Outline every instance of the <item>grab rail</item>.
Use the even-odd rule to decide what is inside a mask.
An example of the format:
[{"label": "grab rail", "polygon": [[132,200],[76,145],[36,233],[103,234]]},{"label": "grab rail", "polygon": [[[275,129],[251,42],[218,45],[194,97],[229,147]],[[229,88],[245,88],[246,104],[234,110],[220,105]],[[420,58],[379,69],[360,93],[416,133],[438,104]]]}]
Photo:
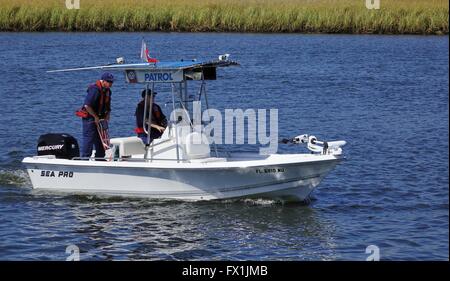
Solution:
[{"label": "grab rail", "polygon": [[[93,160],[97,161],[114,162],[118,161],[135,162],[148,162],[151,160],[149,159],[144,159],[127,157],[113,158],[113,160],[109,161],[107,159],[100,157],[75,157],[70,160],[80,160],[89,161]],[[175,161],[188,162],[190,161],[186,159],[184,160],[161,158],[153,158],[152,161],[156,160],[167,161]]]}]

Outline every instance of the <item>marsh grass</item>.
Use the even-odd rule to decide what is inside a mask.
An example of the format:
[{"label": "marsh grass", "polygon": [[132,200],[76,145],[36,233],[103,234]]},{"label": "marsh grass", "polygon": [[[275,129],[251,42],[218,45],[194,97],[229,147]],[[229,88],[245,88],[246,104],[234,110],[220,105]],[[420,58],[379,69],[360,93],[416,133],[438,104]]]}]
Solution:
[{"label": "marsh grass", "polygon": [[32,1],[20,0],[0,0],[0,31],[177,31],[208,32],[220,31],[225,32],[291,32],[314,33],[433,34],[448,34],[448,1],[440,0],[381,0],[381,7],[378,11],[366,9],[365,0],[226,0],[221,1],[205,0],[155,0],[151,1],[137,0],[120,1],[116,0],[80,0],[81,6],[80,10],[70,10],[65,7],[65,0],[36,0]]}]

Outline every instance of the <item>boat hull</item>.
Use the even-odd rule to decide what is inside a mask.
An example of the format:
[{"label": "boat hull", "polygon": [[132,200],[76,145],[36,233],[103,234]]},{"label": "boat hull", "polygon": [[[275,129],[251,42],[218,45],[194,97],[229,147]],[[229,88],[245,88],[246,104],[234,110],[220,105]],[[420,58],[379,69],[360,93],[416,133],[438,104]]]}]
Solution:
[{"label": "boat hull", "polygon": [[244,197],[259,198],[267,198],[285,201],[305,201],[314,189],[318,185],[328,172],[332,170],[339,161],[335,158],[321,161],[294,163],[259,164],[254,166],[233,165],[228,163],[223,167],[207,165],[197,165],[193,167],[184,164],[183,168],[159,167],[153,163],[102,163],[91,161],[59,160],[52,161],[30,158],[26,158],[24,162],[34,188],[62,192],[100,194],[140,197],[175,199],[179,200],[206,200],[240,198]]}]

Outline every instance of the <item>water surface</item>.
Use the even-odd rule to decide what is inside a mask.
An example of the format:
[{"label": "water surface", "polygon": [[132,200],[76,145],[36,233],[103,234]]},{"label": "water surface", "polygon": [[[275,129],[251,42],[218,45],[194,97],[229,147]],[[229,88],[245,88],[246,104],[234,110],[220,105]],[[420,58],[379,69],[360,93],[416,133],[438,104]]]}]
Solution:
[{"label": "water surface", "polygon": [[[83,260],[121,259],[172,260],[365,260],[367,245],[378,245],[383,260],[448,260],[448,95],[448,37],[389,36],[150,33],[32,33],[0,33],[0,93],[3,111],[0,120],[0,260],[66,260],[66,246],[73,244],[79,246]],[[189,203],[184,202],[41,193],[33,190],[21,163],[23,157],[35,154],[37,138],[46,132],[66,132],[81,140],[81,123],[73,114],[82,103],[87,85],[97,79],[99,72],[47,74],[45,70],[110,63],[120,55],[129,61],[138,60],[141,36],[146,37],[151,52],[162,60],[212,58],[228,52],[243,66],[219,70],[219,80],[207,84],[211,106],[220,110],[227,108],[278,108],[280,137],[290,137],[303,133],[313,134],[322,139],[344,139],[349,143],[345,148],[347,159],[328,176],[314,193],[314,200],[308,205],[280,205],[270,201],[250,200]],[[113,89],[112,136],[133,135],[135,105],[139,99],[138,88],[118,80]],[[227,146],[229,150],[258,151],[258,145]],[[304,151],[290,145],[278,147],[281,154]],[[161,105],[171,98],[163,93],[157,97]]]}]

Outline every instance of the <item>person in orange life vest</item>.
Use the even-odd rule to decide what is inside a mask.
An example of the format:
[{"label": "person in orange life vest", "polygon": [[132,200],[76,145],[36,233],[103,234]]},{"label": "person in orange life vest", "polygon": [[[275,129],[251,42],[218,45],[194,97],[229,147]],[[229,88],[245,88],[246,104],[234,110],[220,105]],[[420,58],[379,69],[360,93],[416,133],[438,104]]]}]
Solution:
[{"label": "person in orange life vest", "polygon": [[148,123],[150,108],[152,104],[151,132],[150,130],[150,144],[154,138],[160,138],[164,131],[167,126],[167,120],[160,107],[160,106],[153,102],[157,93],[153,91],[153,101],[152,98],[152,92],[149,88],[148,90],[143,90],[141,94],[142,99],[137,105],[135,113],[136,119],[136,127],[135,132],[137,133],[138,137],[142,139],[144,143],[147,143],[147,135],[144,130],[144,118],[145,96],[147,91],[147,108],[145,122],[145,127],[148,132]]},{"label": "person in orange life vest", "polygon": [[97,124],[103,119],[109,121],[111,109],[111,88],[115,79],[111,73],[106,72],[101,76],[101,80],[96,81],[96,83],[89,85],[83,107],[88,112],[87,116],[82,118],[83,136],[83,143],[81,157],[91,157],[92,152],[94,146],[96,151],[95,157],[104,157],[105,153],[97,128]]}]

